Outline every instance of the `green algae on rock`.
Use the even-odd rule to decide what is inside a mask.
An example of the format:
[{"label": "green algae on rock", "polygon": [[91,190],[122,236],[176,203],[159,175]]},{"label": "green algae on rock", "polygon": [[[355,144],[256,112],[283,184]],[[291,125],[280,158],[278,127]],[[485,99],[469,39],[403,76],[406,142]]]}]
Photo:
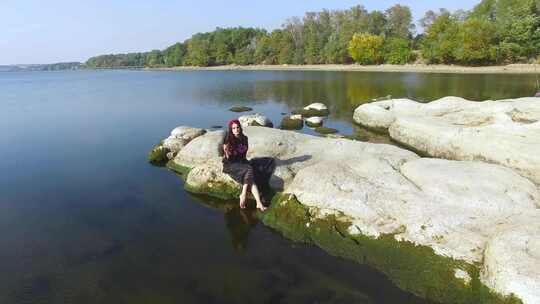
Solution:
[{"label": "green algae on rock", "polygon": [[301,119],[293,119],[288,116],[285,117],[284,116],[281,122],[280,128],[286,130],[299,130],[303,128],[303,120]]},{"label": "green algae on rock", "polygon": [[[180,177],[185,180],[184,189],[189,192],[197,194],[202,194],[225,200],[238,198],[241,192],[241,188],[239,184],[230,178],[223,178],[224,173],[215,171],[212,167],[201,165],[192,168],[180,165],[173,160],[172,160],[167,163],[167,167],[179,174]],[[205,182],[199,182],[202,178]]]},{"label": "green algae on rock", "polygon": [[317,127],[316,129],[315,127],[315,132],[316,132],[320,134],[333,134],[338,132],[338,130],[333,128],[323,127]]},{"label": "green algae on rock", "polygon": [[361,134],[355,133],[357,134],[345,135],[342,137],[348,139],[350,140],[353,140],[365,142],[369,141],[369,136],[365,134]]},{"label": "green algae on rock", "polygon": [[291,112],[294,114],[299,114],[303,116],[304,117],[325,116],[328,116],[329,114],[329,110],[327,109],[320,110],[314,109],[298,109]]},{"label": "green algae on rock", "polygon": [[[265,213],[260,214],[263,223],[282,233],[286,237],[295,241],[315,244],[332,255],[343,257],[363,264],[367,264],[386,274],[398,287],[426,299],[443,303],[465,303],[506,304],[523,303],[513,296],[503,297],[492,292],[479,281],[479,266],[435,254],[432,248],[425,246],[419,246],[409,242],[396,240],[393,235],[385,235],[375,238],[359,235],[353,235],[348,232],[350,224],[345,216],[328,215],[320,216],[319,211],[314,208],[304,206],[291,194],[278,193],[274,198],[270,207]],[[456,270],[464,271],[472,278],[469,283],[455,276]]]},{"label": "green algae on rock", "polygon": [[249,107],[245,106],[234,106],[230,108],[229,107],[229,111],[236,112],[245,112],[252,111],[253,109]]},{"label": "green algae on rock", "polygon": [[155,145],[149,153],[148,156],[148,160],[151,164],[158,165],[163,165],[168,161],[167,154],[171,151],[163,146],[163,141],[159,142],[161,143]]}]

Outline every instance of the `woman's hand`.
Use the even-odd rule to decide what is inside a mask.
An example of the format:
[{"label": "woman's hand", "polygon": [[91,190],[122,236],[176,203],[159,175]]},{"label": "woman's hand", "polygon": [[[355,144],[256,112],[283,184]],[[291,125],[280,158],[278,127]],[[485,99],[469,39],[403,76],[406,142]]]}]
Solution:
[{"label": "woman's hand", "polygon": [[228,159],[230,158],[230,148],[227,144],[223,144],[223,149],[225,157]]}]

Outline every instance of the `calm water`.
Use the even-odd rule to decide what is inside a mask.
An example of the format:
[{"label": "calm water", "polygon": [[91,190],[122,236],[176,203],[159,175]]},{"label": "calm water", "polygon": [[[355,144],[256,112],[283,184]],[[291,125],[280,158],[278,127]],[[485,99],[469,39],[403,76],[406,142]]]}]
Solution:
[{"label": "calm water", "polygon": [[328,255],[315,247],[291,242],[259,223],[251,211],[241,212],[234,202],[224,203],[204,197],[191,196],[182,189],[182,181],[164,168],[153,167],[146,162],[147,151],[177,125],[187,125],[207,128],[213,125],[223,125],[237,114],[226,111],[232,105],[248,105],[269,117],[278,125],[282,114],[315,101],[328,103],[332,113],[325,125],[339,129],[344,134],[364,132],[351,124],[352,111],[357,105],[380,96],[407,97],[425,101],[448,95],[460,96],[476,100],[531,96],[535,91],[535,76],[333,72],[222,72],[78,71],[74,72],[44,72],[0,73],[0,251],[0,303],[392,303],[427,303],[396,288],[382,275],[367,267]]}]

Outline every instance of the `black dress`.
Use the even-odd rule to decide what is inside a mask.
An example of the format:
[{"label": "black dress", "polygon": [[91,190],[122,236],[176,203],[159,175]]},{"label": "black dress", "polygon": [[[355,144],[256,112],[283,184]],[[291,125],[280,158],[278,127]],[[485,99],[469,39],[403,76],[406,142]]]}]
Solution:
[{"label": "black dress", "polygon": [[240,184],[251,184],[255,183],[258,187],[262,187],[266,186],[275,168],[275,162],[273,158],[268,157],[254,158],[250,160],[247,160],[246,156],[248,148],[248,141],[246,136],[244,139],[234,144],[229,150],[230,157],[228,159],[224,156],[222,160],[223,164],[223,172],[227,174]]}]

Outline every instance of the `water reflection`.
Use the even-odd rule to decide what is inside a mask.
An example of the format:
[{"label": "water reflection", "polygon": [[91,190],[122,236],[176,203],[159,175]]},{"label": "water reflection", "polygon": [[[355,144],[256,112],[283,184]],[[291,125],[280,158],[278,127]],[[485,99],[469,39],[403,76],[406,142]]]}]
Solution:
[{"label": "water reflection", "polygon": [[274,72],[262,71],[258,72],[239,73],[229,72],[229,80],[221,80],[219,84],[211,87],[200,87],[196,92],[198,98],[209,99],[222,103],[229,104],[233,101],[252,105],[264,102],[271,102],[282,103],[293,109],[315,102],[325,102],[330,108],[332,117],[349,121],[353,110],[361,104],[370,102],[374,99],[390,95],[394,98],[407,98],[423,102],[427,102],[447,96],[457,96],[476,101],[531,96],[535,93],[535,75],[459,74],[412,73],[341,72],[325,72],[321,71],[299,72]]},{"label": "water reflection", "polygon": [[240,209],[238,205],[238,201],[228,200],[224,201],[203,195],[189,194],[192,200],[204,206],[218,211],[224,214],[224,219],[225,227],[230,237],[231,243],[234,250],[239,253],[247,249],[248,242],[251,230],[256,227],[259,221],[256,214],[253,201],[248,201],[248,208],[244,209]]}]

